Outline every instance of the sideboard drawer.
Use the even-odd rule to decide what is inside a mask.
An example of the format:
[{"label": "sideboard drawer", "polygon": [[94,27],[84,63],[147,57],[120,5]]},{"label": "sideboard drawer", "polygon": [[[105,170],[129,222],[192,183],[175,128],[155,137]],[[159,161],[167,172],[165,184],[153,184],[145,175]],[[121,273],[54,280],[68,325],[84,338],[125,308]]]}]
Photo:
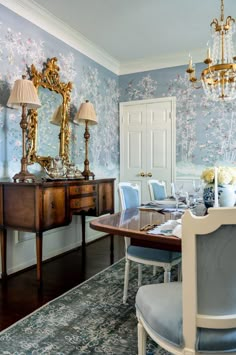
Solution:
[{"label": "sideboard drawer", "polygon": [[95,193],[96,191],[96,185],[88,184],[89,185],[74,186],[70,186],[69,190],[70,196],[79,195],[83,194],[82,195],[86,194]]},{"label": "sideboard drawer", "polygon": [[94,209],[96,208],[96,197],[92,196],[88,196],[88,197],[75,198],[70,200],[70,208],[74,210],[87,210],[91,208]]}]

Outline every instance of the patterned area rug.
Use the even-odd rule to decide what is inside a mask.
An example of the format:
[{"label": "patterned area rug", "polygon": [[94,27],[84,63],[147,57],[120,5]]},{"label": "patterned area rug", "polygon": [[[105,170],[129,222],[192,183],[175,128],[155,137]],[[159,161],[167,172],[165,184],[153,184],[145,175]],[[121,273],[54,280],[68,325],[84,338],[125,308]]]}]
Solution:
[{"label": "patterned area rug", "polygon": [[[83,355],[93,354],[102,355],[137,355],[137,322],[134,303],[137,290],[137,263],[131,263],[129,290],[129,296],[126,306],[122,303],[125,261],[123,259],[85,282],[52,301],[0,333],[0,354],[29,355],[37,355],[41,354],[50,355],[76,354]],[[161,282],[163,281],[162,269],[158,269],[156,277],[152,277],[152,267],[143,267],[143,284]],[[147,355],[168,355],[169,353],[157,347],[149,338],[147,348]]]}]

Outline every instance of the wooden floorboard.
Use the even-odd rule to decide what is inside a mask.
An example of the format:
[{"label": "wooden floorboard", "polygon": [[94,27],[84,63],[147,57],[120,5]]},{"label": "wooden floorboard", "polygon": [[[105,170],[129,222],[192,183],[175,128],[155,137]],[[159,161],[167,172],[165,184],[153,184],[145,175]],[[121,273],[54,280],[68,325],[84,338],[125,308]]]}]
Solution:
[{"label": "wooden floorboard", "polygon": [[122,237],[114,237],[114,253],[110,254],[110,248],[112,237],[106,236],[87,245],[83,258],[81,248],[62,255],[51,260],[43,263],[43,281],[40,285],[36,279],[36,267],[31,268],[11,276],[5,281],[0,281],[0,330],[2,330],[34,311],[41,306],[50,301],[94,275],[124,257],[124,242]]}]

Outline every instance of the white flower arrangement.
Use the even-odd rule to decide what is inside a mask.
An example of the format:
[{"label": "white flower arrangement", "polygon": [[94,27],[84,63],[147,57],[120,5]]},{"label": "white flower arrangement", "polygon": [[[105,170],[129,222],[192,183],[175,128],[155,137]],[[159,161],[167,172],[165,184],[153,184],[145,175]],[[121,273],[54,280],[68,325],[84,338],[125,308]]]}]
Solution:
[{"label": "white flower arrangement", "polygon": [[[236,184],[236,168],[232,167],[218,167],[217,170],[217,174],[218,184],[223,185],[232,185]],[[205,183],[214,183],[215,173],[215,168],[213,167],[211,167],[204,170],[201,175],[201,179],[203,179]]]}]

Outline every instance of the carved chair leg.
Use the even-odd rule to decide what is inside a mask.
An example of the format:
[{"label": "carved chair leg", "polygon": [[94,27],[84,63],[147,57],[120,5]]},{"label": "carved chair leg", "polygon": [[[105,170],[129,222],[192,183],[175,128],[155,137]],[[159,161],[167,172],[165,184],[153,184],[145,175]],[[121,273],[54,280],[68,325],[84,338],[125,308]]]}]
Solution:
[{"label": "carved chair leg", "polygon": [[180,262],[177,266],[178,269],[177,272],[178,281],[182,281],[182,263]]},{"label": "carved chair leg", "polygon": [[127,257],[126,259],[125,270],[124,282],[124,286],[123,301],[124,305],[126,303],[127,299],[128,290],[129,278],[130,261],[129,261]]},{"label": "carved chair leg", "polygon": [[166,267],[164,270],[164,283],[170,282],[171,280],[171,269],[170,267]]},{"label": "carved chair leg", "polygon": [[145,355],[146,353],[146,343],[147,335],[145,330],[142,324],[139,319],[138,326],[138,355]]}]

